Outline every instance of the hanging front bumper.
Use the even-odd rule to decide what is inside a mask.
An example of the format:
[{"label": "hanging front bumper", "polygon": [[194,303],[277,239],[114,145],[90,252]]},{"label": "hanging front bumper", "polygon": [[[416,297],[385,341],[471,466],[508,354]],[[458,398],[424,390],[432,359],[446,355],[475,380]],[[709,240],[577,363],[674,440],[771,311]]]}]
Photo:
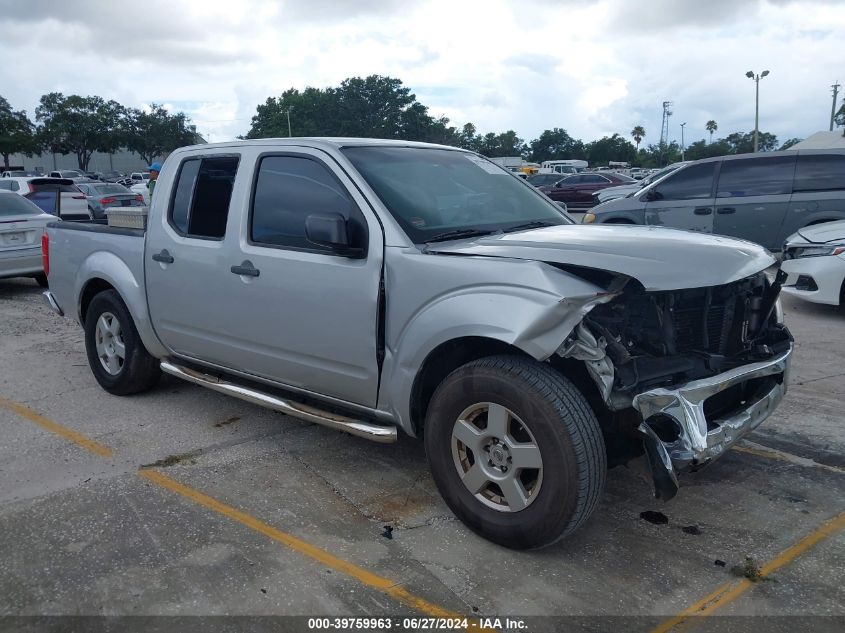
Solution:
[{"label": "hanging front bumper", "polygon": [[[749,364],[712,377],[696,380],[674,389],[658,388],[641,393],[633,398],[633,406],[641,414],[643,421],[638,428],[642,434],[655,483],[655,497],[668,500],[676,494],[678,487],[677,472],[681,470],[696,470],[722,455],[736,442],[761,424],[776,408],[786,393],[790,360],[793,349],[791,343],[788,350],[769,360]],[[735,398],[735,406],[726,408],[721,401],[718,414],[713,414],[707,400],[721,395],[722,400]]]}]

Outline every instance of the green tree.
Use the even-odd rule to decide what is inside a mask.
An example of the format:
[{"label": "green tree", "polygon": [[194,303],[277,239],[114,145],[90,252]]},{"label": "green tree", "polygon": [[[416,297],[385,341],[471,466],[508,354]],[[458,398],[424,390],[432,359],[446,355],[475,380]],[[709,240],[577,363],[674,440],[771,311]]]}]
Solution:
[{"label": "green tree", "polygon": [[779,151],[790,149],[792,147],[803,140],[803,139],[795,137],[797,138],[792,138],[786,141],[780,146]]},{"label": "green tree", "polygon": [[636,125],[632,130],[631,135],[634,139],[636,143],[636,148],[639,152],[639,145],[643,138],[646,134],[644,127],[640,125]]},{"label": "green tree", "polygon": [[324,136],[367,137],[431,141],[459,145],[460,135],[445,117],[435,118],[428,113],[428,108],[419,102],[414,94],[399,79],[377,75],[372,75],[365,78],[358,77],[346,78],[338,87],[294,89],[286,90],[279,98],[271,97],[258,107],[246,138],[260,138],[276,136],[288,136],[288,121],[290,121],[290,132],[297,136]]},{"label": "green tree", "polygon": [[637,155],[637,150],[632,144],[619,134],[615,133],[609,137],[606,136],[601,139],[588,143],[585,147],[589,163],[594,166],[606,164],[610,161],[614,161],[635,162]]},{"label": "green tree", "polygon": [[538,138],[529,143],[531,160],[540,163],[549,160],[582,159],[587,158],[583,142],[570,136],[564,128],[556,128],[544,130]]},{"label": "green tree", "polygon": [[706,142],[704,138],[689,145],[685,150],[685,158],[688,160],[696,160],[725,155],[731,153],[731,148],[727,143],[721,140]]},{"label": "green tree", "polygon": [[34,134],[34,126],[27,116],[25,111],[14,111],[4,97],[0,96],[0,154],[3,158],[3,166],[7,171],[10,166],[10,155],[18,153],[31,155],[37,151],[37,144]]},{"label": "green tree", "polygon": [[714,132],[718,130],[718,123],[714,120],[708,120],[704,128],[709,132],[710,136],[710,142],[711,144]]},{"label": "green tree", "polygon": [[122,121],[124,110],[123,106],[112,100],[107,101],[98,96],[87,96],[71,95],[67,97],[60,93],[53,92],[42,96],[39,105],[36,109],[36,119],[42,124],[37,133],[41,143],[51,151],[63,154],[75,153],[80,170],[86,171],[91,157],[95,151],[112,152],[122,145],[123,133]]},{"label": "green tree", "polygon": [[468,150],[477,152],[480,151],[481,145],[481,137],[477,133],[477,129],[473,123],[466,123],[457,134],[457,146]]},{"label": "green tree", "polygon": [[183,113],[171,114],[160,105],[153,103],[147,112],[137,109],[127,109],[123,119],[123,143],[127,149],[140,155],[147,164],[151,163],[156,158],[183,146],[193,144],[197,141],[196,127],[190,124],[188,117]]},{"label": "green tree", "polygon": [[[734,154],[752,153],[754,151],[753,146],[754,131],[746,133],[736,132],[729,135],[723,140],[727,143],[730,149],[729,153]],[[764,152],[769,151],[773,151],[778,148],[777,137],[771,133],[759,132],[758,139],[758,150]]]},{"label": "green tree", "polygon": [[524,140],[518,137],[516,133],[512,129],[505,132],[497,134],[492,132],[488,133],[482,137],[478,151],[482,154],[489,157],[523,156],[528,150]]}]

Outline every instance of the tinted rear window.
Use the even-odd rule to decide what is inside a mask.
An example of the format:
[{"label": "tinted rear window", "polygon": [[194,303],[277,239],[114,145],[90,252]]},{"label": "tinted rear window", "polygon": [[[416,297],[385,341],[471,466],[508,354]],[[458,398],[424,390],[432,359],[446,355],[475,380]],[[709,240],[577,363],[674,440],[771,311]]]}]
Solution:
[{"label": "tinted rear window", "polygon": [[76,185],[70,184],[67,185],[51,183],[45,184],[41,184],[29,183],[32,190],[36,192],[43,192],[41,191],[68,193],[80,194],[81,192]]},{"label": "tinted rear window", "polygon": [[836,154],[828,155],[799,155],[793,190],[797,192],[816,191],[845,190],[845,155]]},{"label": "tinted rear window", "polygon": [[795,163],[795,156],[780,157],[727,160],[723,162],[720,173],[717,197],[747,197],[751,196],[791,194]]},{"label": "tinted rear window", "polygon": [[126,188],[120,185],[114,184],[110,184],[108,185],[100,185],[89,188],[96,190],[95,191],[100,194],[127,194],[132,193]]},{"label": "tinted rear window", "polygon": [[6,194],[0,194],[0,216],[29,215],[41,215],[41,209],[27,199],[16,194]]}]

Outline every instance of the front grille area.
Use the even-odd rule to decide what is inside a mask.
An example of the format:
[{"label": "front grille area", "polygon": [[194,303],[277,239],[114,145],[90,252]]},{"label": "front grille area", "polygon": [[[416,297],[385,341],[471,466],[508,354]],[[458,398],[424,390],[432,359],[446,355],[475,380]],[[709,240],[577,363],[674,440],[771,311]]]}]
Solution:
[{"label": "front grille area", "polygon": [[684,309],[675,309],[673,316],[674,333],[678,351],[699,350],[717,354],[723,354],[727,351],[730,334],[732,330],[734,310],[732,305],[712,305],[703,313],[702,308]]}]

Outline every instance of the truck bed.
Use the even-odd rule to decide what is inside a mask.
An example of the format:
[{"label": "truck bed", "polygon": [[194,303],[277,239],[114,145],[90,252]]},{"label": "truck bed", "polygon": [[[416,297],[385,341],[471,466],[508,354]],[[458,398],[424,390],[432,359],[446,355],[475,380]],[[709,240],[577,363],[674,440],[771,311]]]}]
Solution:
[{"label": "truck bed", "polygon": [[79,311],[76,298],[80,296],[85,285],[93,278],[102,279],[115,287],[131,288],[137,292],[136,298],[145,306],[143,283],[144,230],[119,228],[96,223],[68,222],[53,222],[47,225],[50,248],[49,286],[58,304],[67,315],[79,319]]}]

